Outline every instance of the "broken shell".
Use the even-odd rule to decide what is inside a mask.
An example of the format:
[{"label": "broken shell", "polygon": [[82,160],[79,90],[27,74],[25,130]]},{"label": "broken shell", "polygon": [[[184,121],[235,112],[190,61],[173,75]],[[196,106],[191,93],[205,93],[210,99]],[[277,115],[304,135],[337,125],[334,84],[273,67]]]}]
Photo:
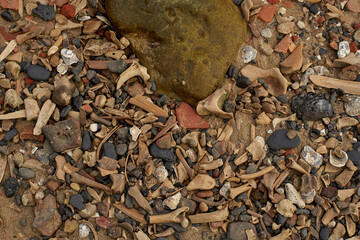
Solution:
[{"label": "broken shell", "polygon": [[116,89],[120,89],[123,84],[129,79],[136,76],[140,76],[143,80],[145,82],[149,80],[150,79],[150,75],[147,72],[147,71],[146,67],[142,66],[139,62],[135,61],[134,61],[131,66],[122,73],[121,73],[119,77],[116,81],[117,82],[117,86]]},{"label": "broken shell", "polygon": [[69,49],[64,48],[61,50],[61,54],[62,58],[64,61],[66,65],[71,65],[78,62],[79,60],[79,59],[73,51]]},{"label": "broken shell", "polygon": [[141,133],[141,131],[138,127],[134,125],[134,126],[129,129],[131,130],[129,130],[132,137],[132,140],[135,142],[138,138]]},{"label": "broken shell", "polygon": [[305,203],[301,197],[300,193],[298,192],[292,184],[288,183],[284,185],[286,186],[285,187],[286,195],[287,199],[291,201],[293,203],[297,205],[301,208],[303,208],[305,207]]},{"label": "broken shell", "polygon": [[232,113],[224,112],[222,109],[225,102],[227,98],[233,84],[233,82],[229,81],[225,81],[225,82],[221,88],[217,90],[205,99],[199,102],[196,108],[197,113],[202,116],[207,115],[214,114],[220,117],[225,118],[233,118],[233,114]]},{"label": "broken shell", "polygon": [[209,190],[215,187],[215,181],[211,176],[204,174],[198,174],[188,185],[186,188],[188,191],[197,190]]},{"label": "broken shell", "polygon": [[172,210],[175,210],[177,207],[179,203],[182,196],[180,192],[179,192],[175,194],[174,195],[169,197],[162,202]]},{"label": "broken shell", "polygon": [[309,204],[309,203],[313,202],[316,194],[317,185],[317,181],[315,177],[313,175],[309,174],[304,174],[302,177],[302,185],[301,183],[300,193],[303,200],[304,198],[305,203]]},{"label": "broken shell", "polygon": [[[336,167],[341,167],[345,166],[348,160],[348,156],[346,152],[340,149],[339,150],[340,154],[335,154],[335,150],[330,150],[330,161],[329,159],[330,164]],[[339,156],[343,155],[342,156],[342,157]]]},{"label": "broken shell", "polygon": [[68,70],[68,66],[66,64],[62,63],[57,66],[57,71],[62,75],[64,75]]},{"label": "broken shell", "polygon": [[285,217],[292,217],[296,209],[297,209],[291,201],[287,199],[283,199],[277,204],[276,205],[276,211]]},{"label": "broken shell", "polygon": [[155,176],[158,182],[160,183],[164,182],[164,181],[167,177],[168,176],[168,172],[164,166],[161,166],[157,167],[154,173]]},{"label": "broken shell", "polygon": [[315,168],[315,169],[319,168],[322,164],[323,163],[323,159],[322,155],[318,153],[309,146],[307,144],[303,149],[301,153],[301,156],[310,166]]},{"label": "broken shell", "polygon": [[282,74],[278,68],[264,69],[259,68],[252,65],[248,65],[241,69],[241,74],[249,78],[251,83],[252,82],[253,82],[260,78],[263,78],[266,84],[270,87],[266,90],[272,95],[276,97],[287,93],[287,88],[290,84]]}]

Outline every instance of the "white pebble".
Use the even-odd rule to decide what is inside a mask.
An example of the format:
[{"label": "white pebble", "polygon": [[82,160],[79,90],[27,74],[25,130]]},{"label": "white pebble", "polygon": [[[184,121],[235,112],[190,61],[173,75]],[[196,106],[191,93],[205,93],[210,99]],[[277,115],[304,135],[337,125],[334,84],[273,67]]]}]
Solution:
[{"label": "white pebble", "polygon": [[271,28],[266,28],[261,31],[261,36],[268,39],[272,37],[272,33],[270,29]]},{"label": "white pebble", "polygon": [[90,228],[85,224],[81,223],[79,226],[79,236],[80,238],[84,238],[88,237],[90,232]]},{"label": "white pebble", "polygon": [[350,49],[349,44],[347,41],[341,41],[339,44],[338,50],[337,53],[339,59],[344,58],[350,53]]},{"label": "white pebble", "polygon": [[283,16],[284,15],[286,14],[286,9],[283,7],[281,7],[278,11],[279,14]]},{"label": "white pebble", "polygon": [[94,123],[90,124],[90,130],[93,132],[97,132],[98,130],[98,124],[97,123]]},{"label": "white pebble", "polygon": [[66,65],[71,65],[78,62],[79,60],[79,59],[73,51],[69,49],[64,48],[61,50],[61,54],[62,58],[64,61]]},{"label": "white pebble", "polygon": [[300,29],[304,29],[305,27],[305,26],[304,22],[300,21],[299,22],[298,20],[297,25]]},{"label": "white pebble", "polygon": [[244,47],[242,53],[244,63],[248,63],[252,61],[256,58],[257,52],[252,46],[247,45],[247,46]]}]

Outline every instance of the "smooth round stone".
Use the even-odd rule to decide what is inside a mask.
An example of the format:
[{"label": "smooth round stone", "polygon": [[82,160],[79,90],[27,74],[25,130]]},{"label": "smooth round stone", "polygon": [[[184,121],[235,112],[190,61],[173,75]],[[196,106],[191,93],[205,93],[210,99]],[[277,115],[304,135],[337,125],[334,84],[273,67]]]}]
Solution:
[{"label": "smooth round stone", "polygon": [[46,81],[50,78],[51,74],[52,73],[45,68],[45,67],[38,65],[31,65],[27,67],[27,73],[28,77],[32,79],[32,80],[39,81]]},{"label": "smooth round stone", "polygon": [[268,146],[272,149],[278,150],[279,149],[286,149],[293,148],[299,146],[300,142],[300,139],[298,135],[296,135],[293,139],[289,139],[287,135],[287,133],[290,131],[287,129],[281,129],[272,133],[269,137],[267,141]]},{"label": "smooth round stone", "polygon": [[326,226],[322,227],[319,234],[320,240],[328,240],[330,235],[330,228]]},{"label": "smooth round stone", "polygon": [[13,18],[11,14],[7,11],[3,11],[2,13],[1,11],[1,17],[5,20],[10,22],[13,21]]},{"label": "smooth round stone", "polygon": [[107,0],[106,7],[109,18],[122,35],[130,41],[132,49],[141,62],[147,69],[151,77],[155,82],[159,93],[164,93],[171,97],[176,97],[193,104],[209,96],[221,83],[228,68],[235,57],[246,35],[246,25],[236,5],[229,0],[211,0],[207,1],[197,0],[190,1],[172,0],[156,0],[145,2],[141,0]]},{"label": "smooth round stone", "polygon": [[32,170],[28,168],[24,168],[22,167],[20,168],[19,169],[19,174],[23,179],[27,180],[31,179],[35,177],[35,172]]}]

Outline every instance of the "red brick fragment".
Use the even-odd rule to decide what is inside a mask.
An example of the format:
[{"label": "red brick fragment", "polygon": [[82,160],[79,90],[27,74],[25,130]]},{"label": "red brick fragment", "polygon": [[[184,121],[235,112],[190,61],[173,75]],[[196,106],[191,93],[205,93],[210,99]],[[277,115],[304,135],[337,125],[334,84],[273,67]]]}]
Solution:
[{"label": "red brick fragment", "polygon": [[351,42],[349,46],[350,46],[350,51],[354,53],[356,53],[358,49],[354,42]]},{"label": "red brick fragment", "polygon": [[356,30],[360,28],[360,23],[354,23],[353,26],[354,29]]},{"label": "red brick fragment", "polygon": [[292,37],[291,38],[294,43],[297,41],[298,37],[297,35],[292,35]]},{"label": "red brick fragment", "polygon": [[289,34],[287,35],[275,46],[274,51],[278,52],[287,53],[288,50],[291,42],[290,36]]},{"label": "red brick fragment", "polygon": [[112,224],[111,225],[110,219],[109,221],[106,217],[102,216],[98,218],[95,219],[97,220],[95,220],[97,225],[101,228],[105,229],[109,228]]},{"label": "red brick fragment", "polygon": [[13,34],[6,31],[4,27],[0,27],[0,33],[6,41],[10,41],[14,39],[15,39],[18,34]]},{"label": "red brick fragment", "polygon": [[321,24],[325,21],[325,17],[323,16],[321,16],[317,18],[317,22],[320,24]]},{"label": "red brick fragment", "polygon": [[60,183],[54,180],[50,180],[46,183],[46,187],[52,191],[55,192],[60,185]]},{"label": "red brick fragment", "polygon": [[264,22],[271,22],[276,11],[276,6],[263,6],[260,10],[258,14],[258,18],[262,20]]},{"label": "red brick fragment", "polygon": [[331,41],[329,45],[330,45],[330,47],[334,50],[338,50],[338,45],[335,41]]},{"label": "red brick fragment", "polygon": [[196,111],[188,104],[184,102],[182,102],[176,109],[176,114],[177,120],[179,125],[186,128],[187,129],[204,129],[209,128],[209,124],[206,120],[196,113]]},{"label": "red brick fragment", "polygon": [[281,1],[279,0],[268,0],[268,3],[273,4],[273,5],[278,3]]},{"label": "red brick fragment", "polygon": [[292,6],[292,1],[283,1],[282,4],[285,5],[286,8],[291,8]]},{"label": "red brick fragment", "polygon": [[93,111],[92,107],[88,104],[86,104],[80,107],[87,113],[91,113]]},{"label": "red brick fragment", "polygon": [[61,7],[60,15],[61,14],[68,18],[74,18],[75,16],[75,6],[70,4],[67,4]]},{"label": "red brick fragment", "polygon": [[18,10],[19,1],[17,0],[0,0],[0,7],[8,9]]},{"label": "red brick fragment", "polygon": [[33,132],[34,126],[29,124],[30,125],[26,125],[22,130],[20,134],[20,139],[25,140],[41,141],[40,142],[44,141],[44,136],[43,134],[37,135],[33,135]]},{"label": "red brick fragment", "polygon": [[30,85],[34,83],[35,81],[30,78],[26,77],[24,80],[25,80],[25,85]]}]

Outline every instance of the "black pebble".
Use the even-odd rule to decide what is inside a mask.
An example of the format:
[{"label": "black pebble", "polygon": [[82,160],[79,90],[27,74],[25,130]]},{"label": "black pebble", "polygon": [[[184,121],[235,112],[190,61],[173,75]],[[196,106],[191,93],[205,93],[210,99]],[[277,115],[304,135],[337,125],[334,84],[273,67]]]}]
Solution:
[{"label": "black pebble", "polygon": [[91,147],[91,139],[89,131],[85,130],[83,135],[82,148],[83,150],[88,151]]},{"label": "black pebble", "polygon": [[84,200],[82,196],[83,195],[77,194],[70,196],[70,198],[69,202],[71,205],[79,210],[83,210],[84,208]]},{"label": "black pebble", "polygon": [[248,77],[244,76],[241,76],[237,78],[236,81],[236,86],[240,87],[241,88],[245,88],[249,86],[250,84],[250,79]]},{"label": "black pebble", "polygon": [[104,156],[117,160],[117,156],[116,149],[114,145],[115,144],[113,144],[109,142],[105,142],[103,145],[103,152],[102,156]]},{"label": "black pebble", "polygon": [[72,40],[73,46],[74,44],[76,48],[80,48],[82,46],[81,43],[80,39],[79,38],[75,38]]},{"label": "black pebble", "polygon": [[71,105],[68,105],[66,106],[61,110],[60,115],[61,118],[65,118],[67,116],[71,109]]},{"label": "black pebble", "polygon": [[354,150],[353,151],[347,152],[348,158],[352,161],[355,166],[360,166],[360,151]]},{"label": "black pebble", "polygon": [[122,60],[116,60],[118,61],[114,61],[110,62],[107,64],[108,68],[109,71],[112,72],[120,74],[128,68],[128,64]]},{"label": "black pebble", "polygon": [[19,183],[17,181],[14,177],[9,177],[9,178],[5,180],[3,186],[4,186],[4,190],[6,197],[11,197],[15,195],[19,189]]},{"label": "black pebble", "polygon": [[84,99],[81,95],[79,95],[77,96],[72,99],[73,103],[73,104],[76,108],[77,109],[78,109],[82,106]]},{"label": "black pebble", "polygon": [[18,132],[16,128],[12,128],[12,129],[5,133],[5,135],[3,139],[4,141],[8,141],[10,140],[18,134]]},{"label": "black pebble", "polygon": [[300,142],[300,139],[298,135],[296,135],[293,139],[289,139],[287,136],[288,129],[281,129],[272,133],[269,137],[267,141],[268,146],[272,149],[278,150],[279,149],[284,149],[293,148],[299,146]]},{"label": "black pebble", "polygon": [[171,161],[171,162],[176,160],[176,157],[172,149],[162,149],[157,146],[156,143],[153,143],[150,148],[150,153],[153,157],[163,159],[166,161]]},{"label": "black pebble", "polygon": [[45,68],[45,67],[38,65],[31,65],[26,68],[28,77],[32,79],[32,80],[39,81],[46,81],[50,78],[51,74],[52,73]]},{"label": "black pebble", "polygon": [[55,11],[53,6],[45,5],[43,5],[38,2],[37,1],[38,6],[34,9],[33,8],[32,12],[37,15],[42,19],[45,21],[50,21],[54,19],[55,17]]},{"label": "black pebble", "polygon": [[311,5],[310,4],[309,11],[315,15],[319,12],[319,7],[315,4]]},{"label": "black pebble", "polygon": [[10,22],[13,21],[13,18],[11,14],[7,11],[3,11],[1,14],[1,17],[5,20]]},{"label": "black pebble", "polygon": [[291,101],[291,107],[292,111],[296,113],[297,118],[309,121],[314,121],[319,120],[325,117],[333,117],[333,109],[332,105],[325,95],[317,95],[313,93],[307,93],[307,94],[294,97]]},{"label": "black pebble", "polygon": [[324,48],[320,48],[319,53],[321,55],[323,55],[327,53],[328,51],[328,50]]},{"label": "black pebble", "polygon": [[322,227],[319,234],[320,240],[328,240],[330,235],[330,231],[329,227],[325,226],[323,227]]}]

